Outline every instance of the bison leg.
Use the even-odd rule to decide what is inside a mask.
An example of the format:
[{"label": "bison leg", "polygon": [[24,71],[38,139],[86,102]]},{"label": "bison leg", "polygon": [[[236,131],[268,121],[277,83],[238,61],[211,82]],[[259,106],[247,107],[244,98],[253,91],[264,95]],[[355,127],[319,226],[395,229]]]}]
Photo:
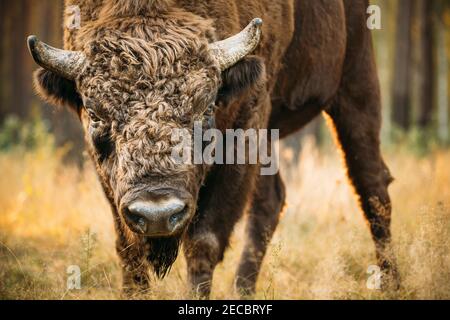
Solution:
[{"label": "bison leg", "polygon": [[150,281],[148,269],[148,265],[145,254],[145,244],[141,243],[144,242],[136,236],[132,235],[129,237],[126,236],[126,231],[120,228],[116,228],[118,231],[118,237],[116,241],[116,248],[122,267],[122,280],[123,284],[122,289],[124,295],[129,298],[136,294],[146,292],[150,287]]},{"label": "bison leg", "polygon": [[261,176],[258,182],[246,226],[247,240],[238,269],[236,279],[236,288],[240,295],[244,297],[253,295],[255,292],[257,278],[269,243],[278,224],[281,211],[285,203],[285,190],[283,182],[279,174],[272,176]]},{"label": "bison leg", "polygon": [[145,260],[134,261],[130,261],[128,258],[124,259],[119,253],[122,263],[122,285],[123,283],[122,289],[124,296],[130,298],[137,294],[142,294],[148,291],[150,287],[150,280],[148,270],[148,266]]},{"label": "bison leg", "polygon": [[202,298],[209,298],[214,270],[217,264],[222,261],[231,234],[237,221],[241,218],[254,188],[257,167],[248,165],[226,165],[217,166],[207,179],[206,184],[200,192],[197,216],[191,225],[184,239],[184,247],[188,270],[188,277],[193,293]]},{"label": "bison leg", "polygon": [[369,53],[359,55],[366,58],[354,61],[350,70],[344,75],[341,88],[335,101],[328,112],[333,121],[338,139],[344,153],[348,171],[348,175],[359,197],[360,204],[369,223],[372,236],[375,244],[378,263],[385,275],[383,283],[384,287],[398,289],[400,282],[396,262],[391,245],[391,233],[390,229],[391,217],[391,203],[388,191],[388,186],[392,180],[390,173],[382,158],[380,147],[381,108],[378,81],[374,64]]},{"label": "bison leg", "polygon": [[219,238],[215,232],[201,232],[185,242],[185,252],[188,270],[188,280],[190,284],[192,293],[197,297],[201,299],[208,299],[211,292],[212,280],[215,267],[221,260],[220,256],[223,255],[223,251],[219,242]]}]

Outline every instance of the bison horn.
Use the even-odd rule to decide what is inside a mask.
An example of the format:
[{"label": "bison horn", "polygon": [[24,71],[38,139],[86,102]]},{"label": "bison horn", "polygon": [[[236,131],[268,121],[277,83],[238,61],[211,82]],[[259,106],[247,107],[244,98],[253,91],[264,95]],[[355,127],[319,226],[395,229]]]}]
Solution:
[{"label": "bison horn", "polygon": [[261,27],[263,22],[261,18],[256,18],[243,30],[239,33],[227,39],[210,44],[210,50],[220,65],[222,71],[228,69],[246,56],[254,50],[255,50],[260,41],[261,35]]},{"label": "bison horn", "polygon": [[30,36],[28,39],[28,48],[35,62],[42,67],[59,75],[69,80],[75,80],[85,62],[86,57],[82,52],[74,51],[68,51],[54,48],[42,42],[35,36]]}]

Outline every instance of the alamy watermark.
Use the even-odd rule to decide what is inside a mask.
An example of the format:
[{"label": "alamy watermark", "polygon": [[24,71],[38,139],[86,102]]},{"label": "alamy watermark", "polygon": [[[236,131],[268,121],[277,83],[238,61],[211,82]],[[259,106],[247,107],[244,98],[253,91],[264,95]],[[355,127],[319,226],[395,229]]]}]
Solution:
[{"label": "alamy watermark", "polygon": [[67,268],[67,273],[68,277],[67,278],[67,290],[81,290],[81,268],[76,265],[72,265]]},{"label": "alamy watermark", "polygon": [[227,129],[224,133],[217,129],[209,129],[204,131],[202,122],[196,121],[194,124],[193,134],[189,129],[174,129],[172,132],[172,142],[176,144],[171,155],[175,163],[189,165],[193,164],[197,165],[204,164],[208,165],[219,164],[233,165],[238,164],[261,165],[260,172],[261,175],[274,175],[278,173],[279,169],[279,129],[274,129],[270,130],[266,129]]},{"label": "alamy watermark", "polygon": [[366,285],[367,289],[372,290],[381,290],[382,278],[383,272],[382,272],[380,267],[376,265],[370,265],[367,270],[367,273],[369,276],[367,280]]},{"label": "alamy watermark", "polygon": [[370,15],[368,19],[367,20],[367,28],[370,30],[381,30],[382,28],[381,8],[377,5],[370,5],[367,9],[366,13]]},{"label": "alamy watermark", "polygon": [[[81,8],[77,5],[71,5],[66,8],[66,12],[65,27],[70,30],[76,30],[81,28]],[[377,5],[371,5],[367,7],[366,12],[369,16],[367,20],[367,28],[371,30],[382,30],[381,20],[381,8]]]}]

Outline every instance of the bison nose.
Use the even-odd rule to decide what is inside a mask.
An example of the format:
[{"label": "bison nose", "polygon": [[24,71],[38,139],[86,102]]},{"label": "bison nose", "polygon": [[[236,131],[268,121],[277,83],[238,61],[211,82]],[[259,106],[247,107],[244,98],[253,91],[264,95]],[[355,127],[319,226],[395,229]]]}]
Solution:
[{"label": "bison nose", "polygon": [[126,220],[132,230],[141,234],[152,237],[167,237],[179,233],[187,222],[188,218],[188,214],[187,205],[181,200],[177,198],[171,198],[156,202],[150,201],[137,201],[130,204],[126,211]]}]

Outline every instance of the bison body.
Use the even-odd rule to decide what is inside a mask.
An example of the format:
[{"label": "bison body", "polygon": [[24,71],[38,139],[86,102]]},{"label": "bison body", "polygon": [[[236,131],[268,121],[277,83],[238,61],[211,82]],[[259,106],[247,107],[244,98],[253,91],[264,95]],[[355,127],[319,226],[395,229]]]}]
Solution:
[{"label": "bison body", "polygon": [[[256,165],[235,165],[193,166],[181,169],[172,167],[166,155],[171,146],[167,133],[169,129],[192,125],[188,120],[196,116],[196,109],[210,110],[218,128],[263,128],[280,129],[282,138],[300,129],[323,111],[330,116],[346,160],[349,175],[358,195],[374,240],[379,264],[397,285],[398,276],[390,245],[390,201],[387,188],[392,178],[381,157],[379,135],[381,120],[380,94],[371,36],[366,26],[367,0],[145,0],[66,0],[66,21],[72,18],[74,4],[81,9],[81,29],[65,28],[65,49],[82,53],[88,63],[72,80],[62,76],[52,68],[39,69],[35,76],[38,93],[53,104],[65,104],[77,112],[86,130],[86,139],[114,215],[117,233],[117,250],[123,264],[124,289],[149,288],[148,268],[152,268],[161,277],[165,275],[177,256],[179,244],[183,241],[188,267],[188,278],[193,290],[203,296],[209,296],[214,268],[222,259],[234,226],[248,208],[247,241],[236,276],[237,287],[243,295],[252,294],[267,246],[276,228],[285,199],[285,190],[280,175],[260,176]],[[206,49],[209,44],[240,32],[255,16],[263,19],[262,36],[256,51],[222,71]],[[147,217],[153,212],[159,217],[176,211],[185,214],[181,231],[159,237],[138,232],[139,227],[130,212]],[[164,210],[149,209],[145,203],[157,203],[166,202]],[[154,225],[146,223],[147,234]]]}]

